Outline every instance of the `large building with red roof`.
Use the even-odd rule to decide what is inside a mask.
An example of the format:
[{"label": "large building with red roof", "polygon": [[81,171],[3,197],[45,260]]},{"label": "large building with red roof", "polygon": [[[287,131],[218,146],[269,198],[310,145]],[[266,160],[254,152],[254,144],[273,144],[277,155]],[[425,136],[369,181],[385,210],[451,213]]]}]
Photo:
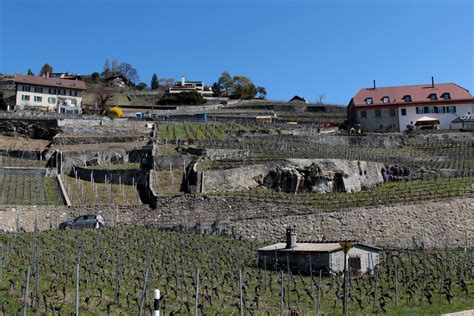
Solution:
[{"label": "large building with red roof", "polygon": [[348,120],[351,127],[359,123],[363,131],[372,132],[402,132],[406,130],[408,125],[415,126],[432,126],[441,129],[459,128],[458,124],[464,119],[469,120],[474,114],[474,99],[468,90],[454,83],[432,84],[405,86],[379,87],[361,88],[348,104]]},{"label": "large building with red roof", "polygon": [[84,81],[50,77],[51,76],[36,76],[16,74],[13,80],[16,85],[16,103],[14,107],[15,110],[29,110],[50,111],[69,114],[76,114],[81,113],[82,93],[87,87]]}]

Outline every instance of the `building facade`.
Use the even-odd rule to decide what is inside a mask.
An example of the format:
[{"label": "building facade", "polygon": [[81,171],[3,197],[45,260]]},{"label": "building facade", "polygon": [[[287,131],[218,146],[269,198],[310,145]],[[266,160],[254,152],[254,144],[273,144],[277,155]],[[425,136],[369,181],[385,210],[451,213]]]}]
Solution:
[{"label": "building facade", "polygon": [[418,121],[427,119],[427,118],[438,121],[437,128],[441,129],[462,128],[457,122],[461,118],[473,116],[474,112],[474,99],[468,90],[454,83],[434,84],[428,85],[399,86],[389,87],[377,87],[361,89],[351,100],[348,106],[348,121],[351,127],[359,123],[363,131],[372,132],[405,132],[409,126],[416,126]]},{"label": "building facade", "polygon": [[71,114],[78,114],[82,112],[82,94],[86,87],[85,82],[83,81],[49,77],[42,77],[26,75],[20,75],[18,74],[14,76],[14,81],[16,85],[16,102],[14,110],[32,110],[53,112]]},{"label": "building facade", "polygon": [[203,97],[212,97],[213,95],[213,91],[208,87],[204,85],[204,82],[200,81],[186,81],[186,79],[183,75],[180,82],[176,82],[173,86],[170,87],[168,91],[170,94],[174,94],[184,92],[192,92],[192,91],[200,93]]}]

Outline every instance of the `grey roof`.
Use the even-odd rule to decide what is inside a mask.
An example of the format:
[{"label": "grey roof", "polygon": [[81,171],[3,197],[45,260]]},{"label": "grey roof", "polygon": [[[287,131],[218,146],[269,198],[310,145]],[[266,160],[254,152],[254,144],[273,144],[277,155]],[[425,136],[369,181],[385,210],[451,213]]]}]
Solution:
[{"label": "grey roof", "polygon": [[[309,243],[302,242],[304,243],[297,243],[295,248],[287,249],[286,247],[286,243],[278,243],[260,248],[259,247],[258,251],[273,251],[306,252],[322,252],[326,253],[339,251],[343,250],[343,249],[338,242]],[[377,247],[356,243],[352,247],[368,248],[377,251],[382,249]]]}]

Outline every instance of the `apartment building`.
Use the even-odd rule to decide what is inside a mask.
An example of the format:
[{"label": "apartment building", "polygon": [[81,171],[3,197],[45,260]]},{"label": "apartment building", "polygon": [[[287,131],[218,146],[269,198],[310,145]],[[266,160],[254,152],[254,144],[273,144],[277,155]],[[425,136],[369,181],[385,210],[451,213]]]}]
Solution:
[{"label": "apartment building", "polygon": [[47,76],[42,77],[38,76],[24,75],[18,74],[14,76],[14,81],[16,85],[16,101],[15,110],[29,110],[46,111],[69,114],[77,114],[81,113],[82,98],[82,94],[86,87],[85,82],[78,80],[72,80],[60,78],[55,78]]}]

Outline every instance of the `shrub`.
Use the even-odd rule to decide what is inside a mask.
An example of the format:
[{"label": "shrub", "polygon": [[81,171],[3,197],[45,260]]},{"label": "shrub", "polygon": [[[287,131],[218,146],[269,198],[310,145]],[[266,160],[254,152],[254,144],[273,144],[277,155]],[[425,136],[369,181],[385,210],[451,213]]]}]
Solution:
[{"label": "shrub", "polygon": [[206,101],[203,97],[202,95],[197,92],[193,91],[189,92],[183,92],[175,94],[167,94],[162,97],[157,104],[162,105],[198,105],[206,103]]}]

